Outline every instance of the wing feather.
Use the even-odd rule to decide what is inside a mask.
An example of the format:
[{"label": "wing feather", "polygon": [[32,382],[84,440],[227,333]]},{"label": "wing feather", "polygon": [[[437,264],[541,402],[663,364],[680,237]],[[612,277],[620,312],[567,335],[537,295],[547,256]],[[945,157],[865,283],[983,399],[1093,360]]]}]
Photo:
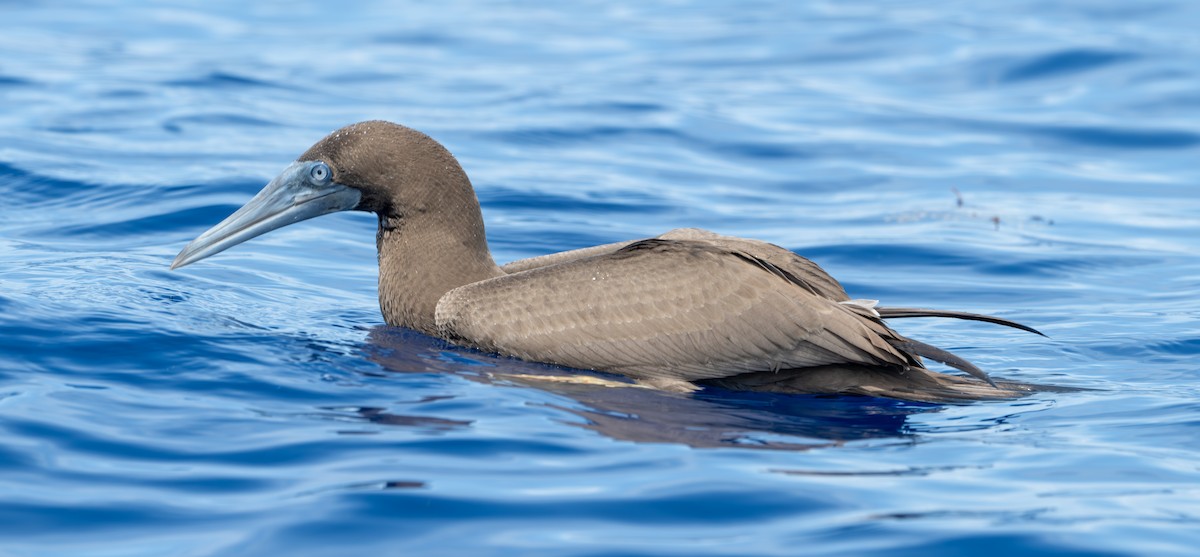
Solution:
[{"label": "wing feather", "polygon": [[[850,300],[840,283],[812,261],[777,245],[758,240],[722,235],[698,228],[678,228],[657,236],[657,239],[699,241],[737,253],[745,254],[792,276],[819,295],[837,301]],[[639,240],[629,240],[545,255],[514,261],[502,266],[503,270],[510,274],[564,263],[594,256],[611,254]]]},{"label": "wing feather", "polygon": [[834,300],[822,295],[830,285],[815,287],[791,269],[797,263],[763,248],[777,263],[712,239],[658,239],[633,242],[614,251],[574,258],[460,287],[444,295],[437,307],[437,324],[444,334],[486,350],[573,367],[613,371],[646,380],[691,381],[722,378],[748,372],[835,364],[908,365],[913,360],[887,342],[891,329],[839,302],[847,298],[837,285]]}]

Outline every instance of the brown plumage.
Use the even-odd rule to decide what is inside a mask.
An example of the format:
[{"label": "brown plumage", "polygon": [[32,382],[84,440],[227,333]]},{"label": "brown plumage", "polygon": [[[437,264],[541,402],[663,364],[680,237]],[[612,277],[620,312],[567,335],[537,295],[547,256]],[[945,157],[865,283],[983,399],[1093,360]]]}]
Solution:
[{"label": "brown plumage", "polygon": [[[846,393],[929,401],[969,400],[1016,397],[1031,391],[1033,386],[991,380],[982,371],[950,353],[900,335],[883,323],[886,317],[938,316],[980,320],[1033,330],[1002,319],[966,313],[902,308],[874,308],[874,301],[851,300],[839,283],[814,263],[774,244],[682,228],[654,238],[604,245],[496,265],[488,251],[479,203],[464,170],[444,147],[421,132],[386,122],[370,121],[340,129],[317,143],[241,210],[195,240],[180,253],[172,267],[184,266],[279,226],[338,210],[366,210],[378,214],[379,298],[385,321],[486,351],[570,367],[615,372],[660,388],[686,392],[706,383],[730,388],[805,393]],[[941,361],[975,376],[970,380],[925,369],[921,356]]]}]

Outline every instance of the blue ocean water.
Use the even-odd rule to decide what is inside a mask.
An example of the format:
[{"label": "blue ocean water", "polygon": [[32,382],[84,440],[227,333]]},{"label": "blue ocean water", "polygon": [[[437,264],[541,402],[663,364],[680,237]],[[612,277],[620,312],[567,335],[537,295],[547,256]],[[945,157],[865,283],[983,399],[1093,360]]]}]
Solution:
[{"label": "blue ocean water", "polygon": [[[1200,46],[1200,4],[1185,1],[969,2],[376,2],[0,2],[0,396],[0,556],[316,555],[1194,555],[1200,537]],[[377,309],[373,217],[341,213],[283,229],[177,272],[167,266],[186,242],[230,213],[311,144],[338,126],[375,117],[431,133],[459,157],[478,190],[497,261],[652,235],[683,225],[769,240],[811,257],[844,282],[851,295],[892,304],[992,313],[1037,326],[1049,339],[982,324],[911,319],[894,324],[905,334],[953,350],[1000,377],[1094,389],[967,405],[930,405],[869,398],[759,395],[709,389],[692,396],[546,380],[557,370],[465,350],[384,324]]]}]

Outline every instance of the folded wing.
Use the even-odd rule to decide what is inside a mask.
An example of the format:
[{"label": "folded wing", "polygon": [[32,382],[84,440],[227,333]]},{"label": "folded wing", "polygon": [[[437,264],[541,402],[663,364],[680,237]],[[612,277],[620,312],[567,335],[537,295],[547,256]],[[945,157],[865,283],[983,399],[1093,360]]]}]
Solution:
[{"label": "folded wing", "polygon": [[886,366],[921,366],[915,358],[891,345],[899,337],[861,307],[840,303],[847,298],[840,286],[814,264],[774,245],[683,229],[658,238],[629,243],[613,251],[562,260],[451,290],[437,303],[437,325],[445,334],[489,351],[579,368],[608,370],[658,384],[715,379],[751,372],[842,364]]}]

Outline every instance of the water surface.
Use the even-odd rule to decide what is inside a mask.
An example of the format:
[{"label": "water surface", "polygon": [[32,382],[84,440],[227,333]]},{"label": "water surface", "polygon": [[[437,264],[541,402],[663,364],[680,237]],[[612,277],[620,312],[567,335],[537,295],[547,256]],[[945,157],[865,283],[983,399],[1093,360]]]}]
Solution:
[{"label": "water surface", "polygon": [[[246,3],[216,1],[197,7],[165,2],[0,3],[0,314],[0,554],[7,555],[778,555],[1187,555],[1200,543],[1200,325],[1200,72],[1199,7],[1187,2],[906,2],[574,3]],[[166,268],[184,243],[229,214],[312,143],[333,129],[370,117],[401,122],[434,135],[459,157],[479,192],[493,252],[503,261],[694,226],[776,242],[818,261],[861,299],[998,314],[1045,330],[1047,339],[982,324],[921,320],[896,322],[904,334],[953,350],[1000,377],[1096,390],[946,407],[858,397],[774,396],[707,390],[691,396],[545,380],[561,370],[468,351],[383,324],[377,308],[373,217],[340,213],[281,230],[178,272]]]}]

